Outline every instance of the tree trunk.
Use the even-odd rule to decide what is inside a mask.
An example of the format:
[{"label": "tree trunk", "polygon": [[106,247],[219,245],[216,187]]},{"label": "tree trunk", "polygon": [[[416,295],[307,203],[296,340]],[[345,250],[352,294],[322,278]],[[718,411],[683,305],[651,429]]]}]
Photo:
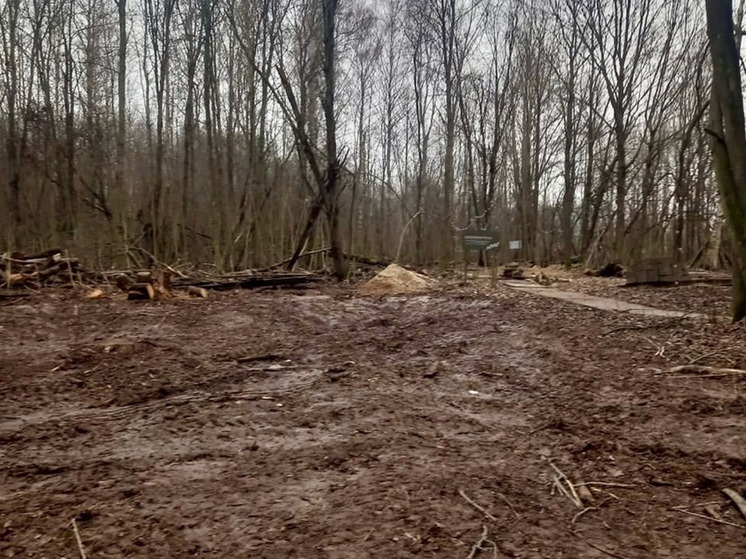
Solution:
[{"label": "tree trunk", "polygon": [[733,294],[732,317],[734,322],[746,318],[746,135],[740,71],[740,59],[735,36],[732,0],[706,0],[708,34],[713,68],[713,81],[710,120],[714,165],[724,211],[733,239]]},{"label": "tree trunk", "polygon": [[118,196],[124,195],[124,182],[126,147],[126,69],[127,45],[126,10],[127,0],[117,0],[119,36],[118,49],[117,88],[117,115],[115,183]]},{"label": "tree trunk", "polygon": [[345,279],[347,273],[339,235],[339,209],[338,204],[339,170],[340,166],[338,158],[336,132],[335,107],[335,28],[338,0],[323,0],[323,34],[324,62],[323,69],[325,84],[323,106],[326,128],[326,156],[327,160],[326,181],[324,191],[326,212],[329,226],[330,240],[330,255],[333,260],[335,275],[339,281]]}]

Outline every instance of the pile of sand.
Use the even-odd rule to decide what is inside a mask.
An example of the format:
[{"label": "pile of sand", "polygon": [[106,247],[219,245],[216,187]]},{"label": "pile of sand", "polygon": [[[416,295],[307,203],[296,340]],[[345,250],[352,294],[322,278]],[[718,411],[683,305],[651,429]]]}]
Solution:
[{"label": "pile of sand", "polygon": [[421,292],[433,287],[434,281],[427,277],[405,269],[395,264],[389,266],[360,288],[361,295],[391,295]]}]

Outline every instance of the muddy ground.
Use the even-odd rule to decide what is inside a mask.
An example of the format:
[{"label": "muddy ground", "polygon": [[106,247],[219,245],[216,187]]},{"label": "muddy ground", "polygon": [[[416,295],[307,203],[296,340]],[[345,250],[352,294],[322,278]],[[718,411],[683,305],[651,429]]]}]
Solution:
[{"label": "muddy ground", "polygon": [[[744,558],[745,521],[722,493],[722,488],[746,489],[746,377],[672,374],[665,369],[689,363],[746,368],[746,331],[719,318],[659,319],[607,313],[508,289],[471,285],[404,297],[357,297],[352,289],[327,286],[305,291],[229,292],[205,300],[150,303],[85,299],[66,290],[45,291],[0,311],[0,557],[80,557],[71,522],[75,519],[87,557],[446,558]],[[579,506],[553,486],[553,465],[570,479],[583,502]],[[472,550],[485,530],[483,550]]]}]

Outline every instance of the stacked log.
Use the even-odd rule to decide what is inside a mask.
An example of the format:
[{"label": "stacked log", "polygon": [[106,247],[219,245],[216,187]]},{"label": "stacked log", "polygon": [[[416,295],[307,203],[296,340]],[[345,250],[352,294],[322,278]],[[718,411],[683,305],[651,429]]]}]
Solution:
[{"label": "stacked log", "polygon": [[323,276],[299,272],[257,272],[252,270],[216,275],[195,272],[196,277],[191,277],[165,264],[157,270],[85,271],[76,258],[65,257],[60,249],[53,249],[39,254],[25,255],[20,253],[0,254],[0,291],[7,297],[13,287],[17,293],[23,288],[36,289],[47,286],[86,286],[92,289],[85,297],[93,299],[106,297],[113,283],[130,300],[168,300],[174,298],[174,292],[181,292],[189,298],[207,298],[208,290],[225,291],[235,289],[252,289],[305,288],[324,280]]},{"label": "stacked log", "polygon": [[83,272],[80,266],[78,259],[63,257],[62,251],[58,249],[53,249],[39,254],[31,255],[25,255],[17,252],[0,255],[0,288],[31,287],[35,288],[51,284],[69,284],[80,278]]}]

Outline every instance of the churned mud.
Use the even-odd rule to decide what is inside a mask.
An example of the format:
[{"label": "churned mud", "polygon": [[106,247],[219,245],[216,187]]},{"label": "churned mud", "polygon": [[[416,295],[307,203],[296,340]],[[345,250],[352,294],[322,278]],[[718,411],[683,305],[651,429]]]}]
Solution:
[{"label": "churned mud", "polygon": [[0,556],[79,557],[72,523],[74,519],[88,557],[406,558],[410,557],[623,558],[742,558],[746,523],[721,489],[746,489],[746,376],[674,374],[667,369],[691,363],[734,368],[746,367],[745,331],[717,318],[628,316],[484,284],[439,289],[424,295],[361,297],[352,288],[326,287],[300,292],[225,292],[205,300],[152,303],[86,299],[67,290],[48,290],[0,310]]}]

